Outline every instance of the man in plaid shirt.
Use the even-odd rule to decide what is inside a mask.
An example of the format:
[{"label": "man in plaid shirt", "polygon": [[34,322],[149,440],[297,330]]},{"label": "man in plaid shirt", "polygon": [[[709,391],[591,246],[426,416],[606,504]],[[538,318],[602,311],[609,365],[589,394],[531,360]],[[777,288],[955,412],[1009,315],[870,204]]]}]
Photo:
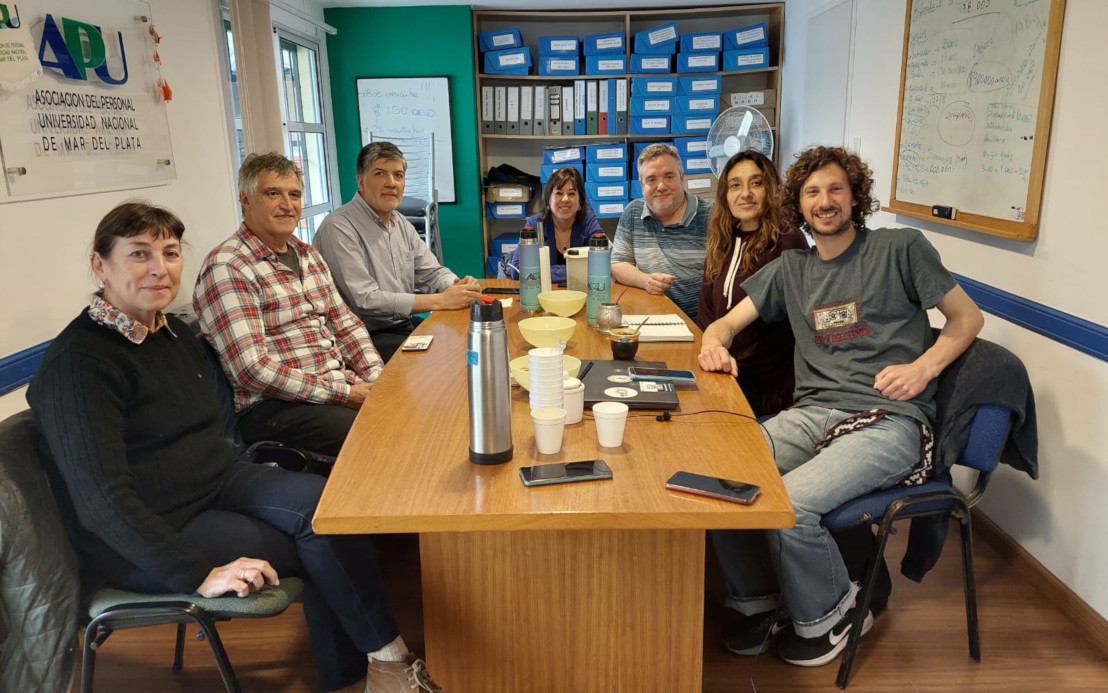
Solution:
[{"label": "man in plaid shirt", "polygon": [[331,274],[316,249],[292,236],[302,215],[302,176],[294,163],[281,154],[248,155],[239,172],[239,189],[244,221],[236,233],[206,256],[192,299],[204,336],[219,354],[224,371],[233,385],[241,435],[247,443],[263,440],[275,440],[336,456],[360,407],[380,373],[383,364],[362,322],[345,304],[334,286]]}]

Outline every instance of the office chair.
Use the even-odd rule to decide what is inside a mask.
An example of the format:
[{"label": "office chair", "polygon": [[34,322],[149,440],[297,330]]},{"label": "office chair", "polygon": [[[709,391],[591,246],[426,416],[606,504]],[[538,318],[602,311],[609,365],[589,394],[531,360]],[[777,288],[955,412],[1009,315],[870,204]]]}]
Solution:
[{"label": "office chair", "polygon": [[978,471],[975,486],[967,496],[948,483],[933,480],[918,486],[892,488],[873,492],[847,502],[823,516],[822,525],[833,531],[866,524],[878,525],[876,547],[857,598],[858,604],[835,684],[841,689],[846,689],[865,617],[870,608],[871,595],[889,536],[895,532],[894,523],[900,520],[931,515],[949,515],[958,520],[960,528],[968,637],[970,654],[975,662],[980,662],[980,651],[973,560],[973,545],[970,509],[979,502],[984,493],[990,476],[998,462],[1008,436],[1012,413],[1009,408],[996,405],[980,405],[973,418],[968,440],[955,463]]},{"label": "office chair", "polygon": [[[193,594],[151,594],[78,585],[76,560],[48,482],[35,453],[30,412],[26,410],[0,422],[0,478],[2,511],[26,515],[24,522],[33,533],[5,539],[4,562],[0,562],[0,584],[6,580],[8,571],[23,570],[20,594],[33,592],[33,601],[8,601],[7,591],[0,594],[4,602],[0,613],[10,614],[18,621],[40,621],[44,611],[59,611],[58,624],[68,630],[61,639],[66,648],[50,655],[42,668],[62,680],[71,669],[72,659],[67,653],[74,628],[82,619],[77,616],[79,594],[83,589],[89,593],[80,692],[92,693],[96,652],[116,630],[155,625],[178,624],[173,671],[178,672],[182,666],[185,625],[191,621],[200,627],[200,637],[208,641],[227,692],[239,693],[241,689],[215,626],[216,622],[243,617],[264,617],[280,615],[303,591],[302,579],[284,578],[279,586],[269,586],[245,598],[229,597],[206,599]],[[29,638],[43,638],[42,634],[20,632],[16,634]],[[52,553],[40,554],[44,547],[50,547]],[[55,560],[60,551],[62,562]]]}]

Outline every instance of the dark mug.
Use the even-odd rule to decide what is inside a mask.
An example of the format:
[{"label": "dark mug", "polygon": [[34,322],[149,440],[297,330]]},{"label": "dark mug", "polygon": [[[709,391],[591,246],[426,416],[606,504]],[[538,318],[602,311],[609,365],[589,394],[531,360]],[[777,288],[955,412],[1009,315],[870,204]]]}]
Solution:
[{"label": "dark mug", "polygon": [[637,352],[639,341],[639,335],[637,329],[617,327],[612,329],[609,334],[613,358],[614,360],[633,360]]}]

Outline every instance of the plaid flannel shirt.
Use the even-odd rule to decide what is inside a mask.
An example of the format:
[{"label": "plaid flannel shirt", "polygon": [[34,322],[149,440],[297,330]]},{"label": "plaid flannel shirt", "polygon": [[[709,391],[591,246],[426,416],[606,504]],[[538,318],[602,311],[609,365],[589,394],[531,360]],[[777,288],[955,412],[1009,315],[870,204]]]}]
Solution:
[{"label": "plaid flannel shirt", "polygon": [[193,304],[200,321],[201,331],[219,354],[223,370],[233,384],[236,410],[240,412],[265,398],[304,402],[345,404],[352,384],[377,381],[383,364],[362,322],[343,302],[334,285],[331,274],[316,249],[292,237],[287,240],[299,257],[302,279],[280,261],[278,255],[242,224],[236,234],[212,251],[205,260],[193,294]]}]

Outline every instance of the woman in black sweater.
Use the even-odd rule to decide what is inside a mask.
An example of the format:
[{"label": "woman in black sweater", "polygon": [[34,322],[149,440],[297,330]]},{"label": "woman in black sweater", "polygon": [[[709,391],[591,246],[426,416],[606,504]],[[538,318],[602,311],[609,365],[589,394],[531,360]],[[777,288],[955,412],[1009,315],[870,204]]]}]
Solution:
[{"label": "woman in black sweater", "polygon": [[96,228],[90,265],[100,287],[89,305],[50,345],[28,392],[40,448],[85,573],[107,582],[140,591],[245,596],[290,574],[306,577],[305,610],[324,690],[439,691],[419,661],[408,652],[389,611],[373,547],[366,537],[322,536],[313,533],[310,522],[325,482],[322,477],[237,461],[231,444],[223,437],[224,421],[202,348],[185,324],[162,313],[177,294],[181,276],[183,223],[169,211],[140,203],[125,203],[112,210]]}]

